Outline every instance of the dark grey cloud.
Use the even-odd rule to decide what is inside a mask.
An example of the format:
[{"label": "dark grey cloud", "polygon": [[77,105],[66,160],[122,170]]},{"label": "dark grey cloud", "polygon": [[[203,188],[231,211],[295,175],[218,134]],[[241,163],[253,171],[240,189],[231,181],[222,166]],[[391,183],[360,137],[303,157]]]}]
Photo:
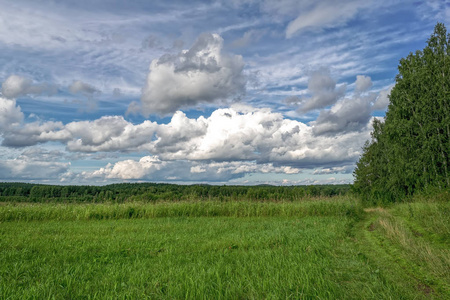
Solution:
[{"label": "dark grey cloud", "polygon": [[372,93],[362,97],[346,98],[337,103],[330,109],[321,111],[317,119],[313,122],[311,122],[314,134],[318,135],[327,134],[333,134],[356,131],[364,130],[370,122],[372,109],[371,108],[371,104],[378,94]]}]

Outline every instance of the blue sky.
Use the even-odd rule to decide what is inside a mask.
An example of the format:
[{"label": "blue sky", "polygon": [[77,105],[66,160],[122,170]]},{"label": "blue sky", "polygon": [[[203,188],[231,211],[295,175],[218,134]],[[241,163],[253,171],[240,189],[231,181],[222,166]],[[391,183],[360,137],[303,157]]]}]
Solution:
[{"label": "blue sky", "polygon": [[17,181],[65,184],[100,184],[149,181],[156,182],[228,184],[274,184],[278,185],[351,183],[353,170],[365,141],[369,139],[372,119],[383,117],[387,107],[389,91],[394,85],[399,60],[414,51],[423,49],[437,21],[449,25],[450,1],[312,1],[275,0],[191,1],[82,1],[12,1],[0,0],[0,181]]}]

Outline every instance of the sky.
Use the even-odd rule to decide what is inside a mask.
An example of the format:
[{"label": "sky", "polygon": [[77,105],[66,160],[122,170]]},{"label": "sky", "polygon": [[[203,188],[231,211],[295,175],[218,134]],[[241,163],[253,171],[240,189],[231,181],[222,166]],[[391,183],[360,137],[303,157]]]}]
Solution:
[{"label": "sky", "polygon": [[412,52],[423,49],[437,22],[450,26],[450,1],[294,0],[153,1],[87,0],[0,0],[0,181],[12,181],[57,184],[78,184],[101,185],[120,182],[163,182],[183,184],[199,183],[245,185],[267,184],[280,185],[333,184],[353,183],[352,174],[365,142],[370,139],[373,118],[383,118],[389,102],[388,94],[394,85],[399,60]]}]

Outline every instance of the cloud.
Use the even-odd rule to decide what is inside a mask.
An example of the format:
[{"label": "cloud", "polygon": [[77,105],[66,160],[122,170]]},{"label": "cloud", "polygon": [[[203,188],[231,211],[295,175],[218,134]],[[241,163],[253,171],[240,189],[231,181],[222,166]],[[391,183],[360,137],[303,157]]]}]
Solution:
[{"label": "cloud", "polygon": [[50,150],[38,147],[25,148],[23,152],[9,151],[6,157],[1,152],[0,167],[0,180],[27,180],[35,180],[53,182],[57,182],[69,171],[71,164],[67,162],[62,162],[65,154],[58,150]]},{"label": "cloud", "polygon": [[101,168],[92,172],[85,172],[80,176],[85,179],[92,178],[98,180],[112,179],[127,180],[142,180],[165,181],[169,180],[184,181],[227,181],[231,179],[241,178],[247,174],[254,173],[272,173],[295,174],[301,173],[299,169],[288,166],[275,166],[271,163],[263,164],[258,164],[255,162],[243,162],[239,161],[227,162],[203,162],[181,161],[163,161],[157,156],[146,156],[138,160],[128,160],[120,161],[114,164],[108,164],[105,168]]},{"label": "cloud", "polygon": [[147,156],[142,158],[138,161],[131,160],[127,160],[118,162],[113,165],[109,164],[105,167],[91,173],[92,174],[85,173],[85,177],[87,175],[91,177],[104,177],[108,179],[114,178],[115,179],[141,179],[151,174],[156,171],[160,170],[166,163],[160,161],[157,157],[151,156]]},{"label": "cloud", "polygon": [[132,101],[129,105],[125,114],[127,116],[131,114],[134,115],[138,114],[142,109],[140,104],[138,102],[134,101]]},{"label": "cloud", "polygon": [[139,151],[139,147],[150,142],[158,125],[149,121],[145,121],[139,125],[134,125],[126,121],[120,116],[107,116],[96,120],[90,121],[82,121],[72,122],[65,125],[60,122],[51,122],[49,121],[41,123],[37,122],[22,124],[22,126],[15,126],[4,131],[2,145],[12,147],[20,147],[36,145],[36,144],[50,142],[60,142],[66,144],[69,151],[80,152],[119,151]]},{"label": "cloud", "polygon": [[323,168],[314,170],[313,175],[319,175],[338,174],[347,174],[352,173],[355,167],[355,165],[347,165],[343,166],[333,167],[327,168]]},{"label": "cloud", "polygon": [[142,49],[150,49],[155,48],[157,49],[162,48],[162,43],[158,36],[154,35],[155,34],[151,34],[141,42],[142,46],[141,44]]},{"label": "cloud", "polygon": [[28,148],[20,154],[17,158],[17,159],[25,161],[30,161],[51,162],[58,161],[64,157],[64,153],[58,150],[49,150],[42,148],[38,147],[34,147],[32,148]]},{"label": "cloud", "polygon": [[19,125],[23,120],[24,116],[22,112],[20,107],[16,105],[16,101],[13,99],[7,99],[0,97],[0,133],[5,132],[10,128]]},{"label": "cloud", "polygon": [[91,96],[96,95],[94,94],[98,94],[101,92],[98,89],[91,85],[87,83],[83,82],[79,80],[76,80],[68,87],[70,92],[74,94],[81,94]]},{"label": "cloud", "polygon": [[67,151],[88,153],[97,152],[145,152],[156,156],[163,161],[246,162],[251,161],[260,164],[272,163],[276,166],[289,166],[295,168],[323,167],[333,163],[354,162],[360,154],[362,144],[369,138],[370,126],[370,94],[364,98],[346,99],[335,104],[331,109],[320,114],[318,120],[308,125],[298,121],[284,118],[282,114],[273,112],[269,109],[259,109],[248,106],[238,105],[214,111],[209,117],[189,118],[181,111],[175,113],[168,124],[159,124],[148,120],[138,124],[133,124],[118,116],[103,117],[97,120],[72,122],[64,125],[60,122],[27,123],[8,128],[3,132],[3,146],[17,147],[30,146],[47,142],[59,142],[66,145]]},{"label": "cloud", "polygon": [[94,111],[97,107],[97,103],[94,97],[101,94],[101,93],[102,92],[92,85],[89,84],[79,80],[76,80],[72,82],[72,83],[68,88],[71,93],[74,94],[80,94],[86,97],[86,102],[81,101],[79,100],[75,100],[71,102],[76,103],[77,103],[83,106],[86,111],[91,112],[89,111]]},{"label": "cloud", "polygon": [[386,109],[389,102],[388,95],[393,86],[378,93],[368,91],[372,85],[371,77],[358,75],[355,84],[355,94],[350,98],[345,98],[339,101],[328,110],[322,110],[315,121],[309,122],[315,135],[326,135],[356,131],[366,131],[372,117],[372,112],[376,110]]},{"label": "cloud", "polygon": [[243,106],[235,106],[227,109],[219,109],[213,112],[209,118],[190,119],[180,112],[169,124],[159,126],[155,134],[157,138],[145,147],[150,152],[158,155],[163,160],[219,161],[255,161],[260,164],[271,163],[301,168],[305,167],[318,166],[334,162],[353,161],[360,155],[361,146],[369,136],[370,127],[360,132],[343,132],[332,137],[326,136],[316,137],[312,127],[300,122],[284,118],[281,114],[273,112],[269,109],[259,109]]},{"label": "cloud", "polygon": [[20,97],[18,96],[33,95],[40,95],[44,94],[49,96],[53,95],[57,93],[57,86],[45,83],[35,84],[31,79],[16,75],[11,75],[3,82],[1,91],[3,96],[10,99]]},{"label": "cloud", "polygon": [[119,97],[123,96],[122,92],[120,88],[114,88],[113,91],[113,97],[117,98],[121,98]]},{"label": "cloud", "polygon": [[367,5],[366,1],[349,1],[345,2],[341,1],[320,1],[314,6],[304,9],[297,18],[289,23],[286,29],[286,38],[291,38],[296,34],[304,30],[331,27],[336,27],[346,23],[349,20],[355,16],[359,9]]},{"label": "cloud", "polygon": [[149,121],[145,121],[139,125],[134,125],[124,120],[123,117],[115,116],[105,117],[92,121],[72,122],[66,125],[63,131],[73,138],[67,144],[68,151],[81,152],[116,151],[139,151],[140,146],[150,143],[156,129],[157,124]]},{"label": "cloud", "polygon": [[61,175],[67,172],[71,164],[67,163],[46,161],[38,161],[23,159],[14,159],[12,160],[0,160],[0,179],[5,180],[40,180],[38,179],[45,180],[58,179]]},{"label": "cloud", "polygon": [[15,147],[22,147],[35,145],[39,143],[44,143],[53,141],[60,142],[67,142],[71,137],[68,133],[62,130],[64,126],[63,126],[62,122],[58,122],[46,121],[48,122],[41,123],[37,122],[22,124],[22,126],[18,126],[18,124],[9,128],[3,132],[2,146]]},{"label": "cloud", "polygon": [[364,130],[371,119],[371,112],[372,112],[370,104],[375,98],[377,94],[373,93],[367,96],[348,98],[342,100],[335,104],[331,109],[327,110],[321,111],[317,119],[311,123],[313,126],[313,131],[315,135],[332,134]]},{"label": "cloud", "polygon": [[357,79],[355,83],[355,91],[358,92],[364,92],[371,88],[373,84],[370,77],[368,76],[361,75],[357,75]]},{"label": "cloud", "polygon": [[238,48],[245,47],[251,44],[251,43],[259,41],[263,36],[265,32],[261,30],[248,30],[250,31],[246,31],[242,37],[235,40],[231,43],[231,46],[234,47]]},{"label": "cloud", "polygon": [[381,91],[380,91],[378,96],[372,107],[373,112],[374,111],[379,110],[386,110],[390,102],[389,96],[394,85],[393,85],[388,88]]},{"label": "cloud", "polygon": [[335,103],[340,98],[344,96],[346,88],[346,84],[336,88],[336,81],[332,79],[328,70],[322,69],[313,72],[308,81],[308,89],[312,96],[311,98],[305,97],[289,97],[284,101],[290,104],[299,104],[300,106],[299,111],[305,113],[312,110],[317,109],[323,108],[331,105]]},{"label": "cloud", "polygon": [[241,94],[245,92],[246,78],[243,73],[244,64],[241,56],[225,54],[222,50],[223,46],[223,40],[218,34],[201,34],[189,50],[184,50],[177,55],[164,55],[158,59],[152,61],[146,83],[143,89],[141,100],[143,113],[147,115],[156,113],[162,115],[172,113],[181,108],[193,107],[201,103],[214,103]]}]

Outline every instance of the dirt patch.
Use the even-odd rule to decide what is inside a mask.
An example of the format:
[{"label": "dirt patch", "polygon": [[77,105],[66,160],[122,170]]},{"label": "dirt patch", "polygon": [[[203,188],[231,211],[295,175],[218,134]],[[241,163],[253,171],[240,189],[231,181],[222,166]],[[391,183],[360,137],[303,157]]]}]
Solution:
[{"label": "dirt patch", "polygon": [[376,225],[373,223],[372,223],[368,226],[368,230],[370,231],[374,231],[376,229]]}]

